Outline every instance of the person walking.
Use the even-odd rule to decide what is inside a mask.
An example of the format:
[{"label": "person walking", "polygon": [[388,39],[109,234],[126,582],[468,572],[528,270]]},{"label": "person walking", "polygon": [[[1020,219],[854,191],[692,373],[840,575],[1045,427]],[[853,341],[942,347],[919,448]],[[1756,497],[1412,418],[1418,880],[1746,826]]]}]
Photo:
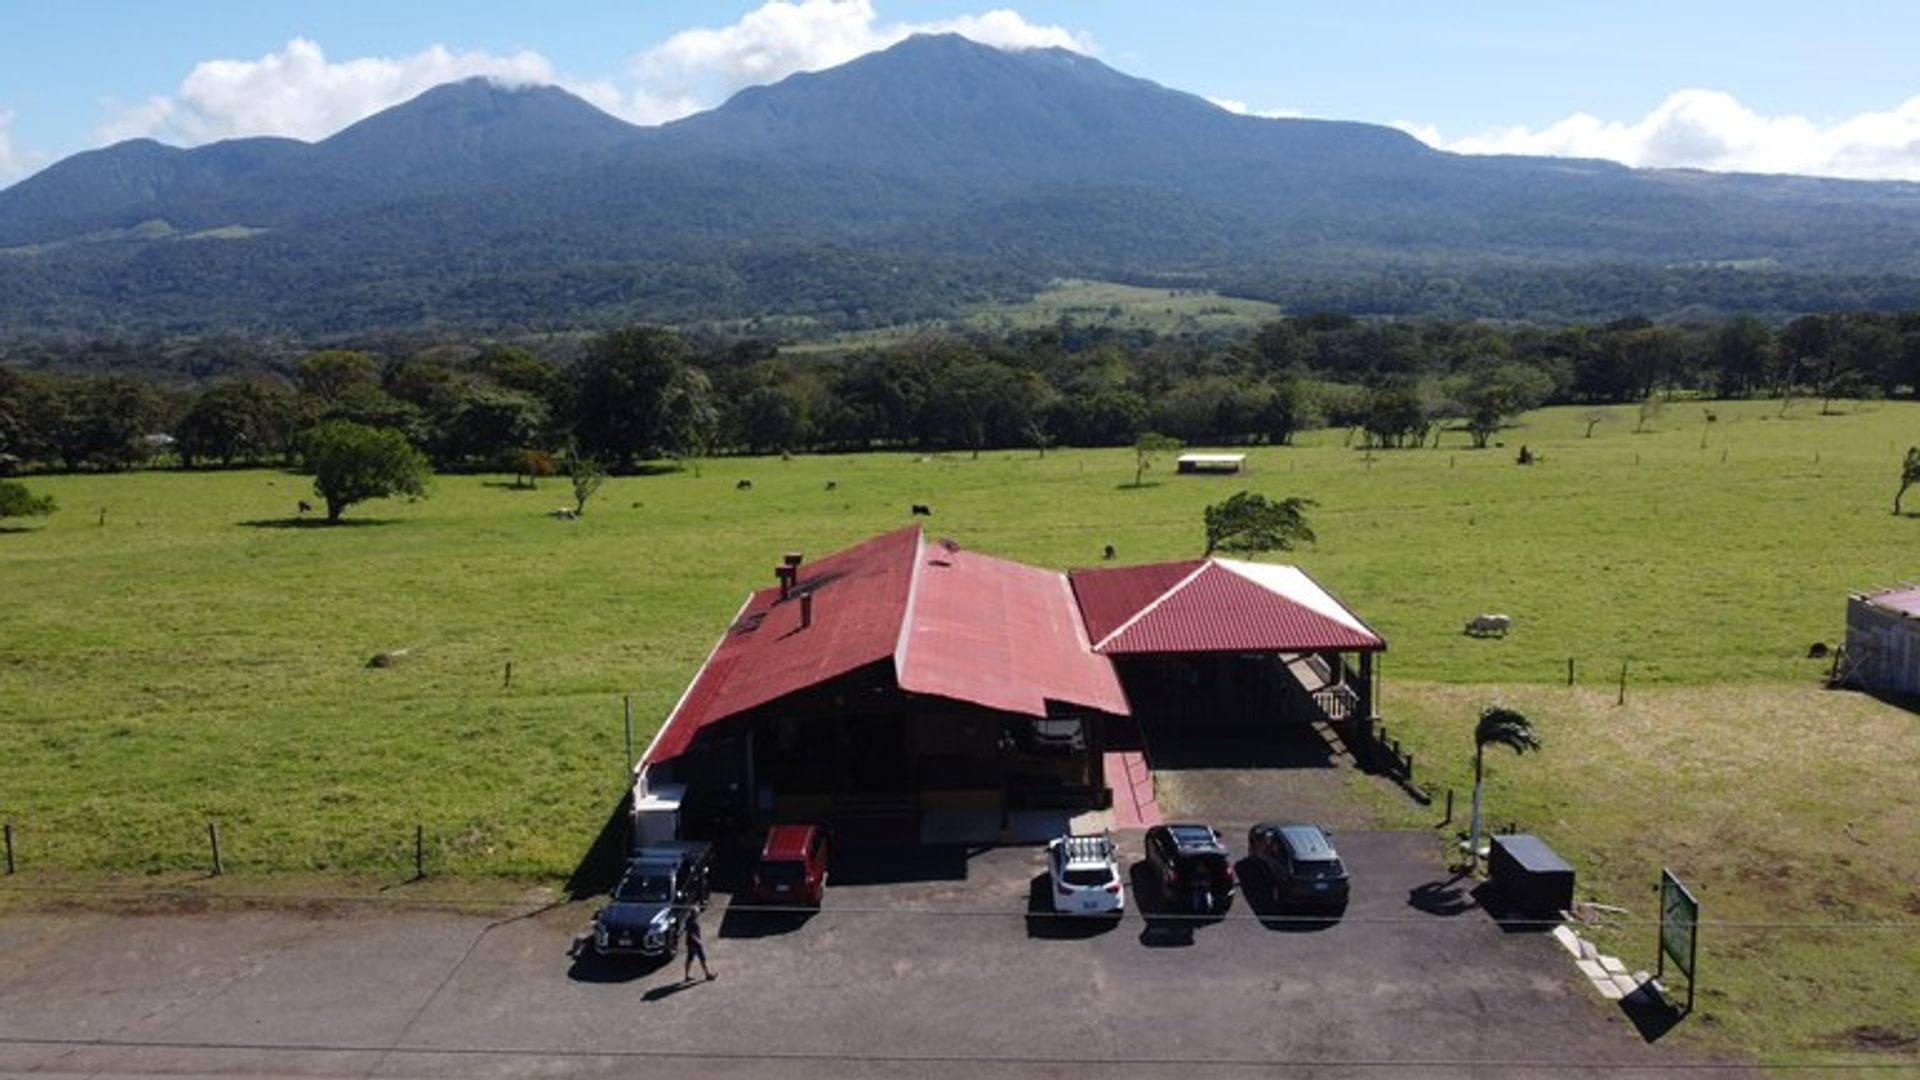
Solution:
[{"label": "person walking", "polygon": [[691,970],[695,960],[699,962],[706,980],[710,981],[715,978],[715,973],[709,967],[704,947],[703,935],[699,920],[699,911],[695,909],[690,912],[684,928],[684,938],[686,951],[683,981],[691,981]]}]

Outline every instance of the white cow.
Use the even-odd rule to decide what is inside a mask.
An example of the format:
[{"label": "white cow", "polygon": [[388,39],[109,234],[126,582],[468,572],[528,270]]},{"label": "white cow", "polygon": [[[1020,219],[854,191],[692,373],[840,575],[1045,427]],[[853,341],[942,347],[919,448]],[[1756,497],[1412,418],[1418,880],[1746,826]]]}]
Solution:
[{"label": "white cow", "polygon": [[561,507],[550,511],[550,516],[560,520],[575,520],[578,516],[576,509],[568,507]]},{"label": "white cow", "polygon": [[1463,633],[1477,637],[1494,636],[1505,637],[1511,626],[1511,617],[1505,614],[1486,613],[1476,616],[1466,622]]}]

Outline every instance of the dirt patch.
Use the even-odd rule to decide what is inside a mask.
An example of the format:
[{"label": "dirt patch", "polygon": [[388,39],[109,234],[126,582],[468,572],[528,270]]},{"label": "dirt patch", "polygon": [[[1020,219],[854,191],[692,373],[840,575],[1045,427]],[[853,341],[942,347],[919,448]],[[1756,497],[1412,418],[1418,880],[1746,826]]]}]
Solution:
[{"label": "dirt patch", "polygon": [[1920,1035],[1903,1033],[1877,1025],[1861,1025],[1851,1028],[1846,1034],[1845,1042],[1849,1046],[1856,1049],[1889,1052],[1920,1053]]}]

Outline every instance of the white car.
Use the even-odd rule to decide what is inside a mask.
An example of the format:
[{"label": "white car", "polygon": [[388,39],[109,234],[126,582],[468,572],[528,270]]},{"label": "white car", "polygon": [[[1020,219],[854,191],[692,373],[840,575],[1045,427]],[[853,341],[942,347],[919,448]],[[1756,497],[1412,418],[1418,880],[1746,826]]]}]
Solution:
[{"label": "white car", "polygon": [[1049,842],[1047,852],[1053,909],[1058,913],[1078,915],[1120,915],[1125,909],[1124,892],[1116,844],[1108,834],[1062,836]]}]

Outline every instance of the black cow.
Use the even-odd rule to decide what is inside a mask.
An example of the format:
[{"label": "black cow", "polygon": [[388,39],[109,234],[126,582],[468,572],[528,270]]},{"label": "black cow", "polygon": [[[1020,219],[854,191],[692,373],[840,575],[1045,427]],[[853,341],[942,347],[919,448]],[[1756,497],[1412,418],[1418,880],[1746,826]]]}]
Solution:
[{"label": "black cow", "polygon": [[931,516],[932,511],[929,505],[925,504],[911,504],[911,515],[916,516]]}]

